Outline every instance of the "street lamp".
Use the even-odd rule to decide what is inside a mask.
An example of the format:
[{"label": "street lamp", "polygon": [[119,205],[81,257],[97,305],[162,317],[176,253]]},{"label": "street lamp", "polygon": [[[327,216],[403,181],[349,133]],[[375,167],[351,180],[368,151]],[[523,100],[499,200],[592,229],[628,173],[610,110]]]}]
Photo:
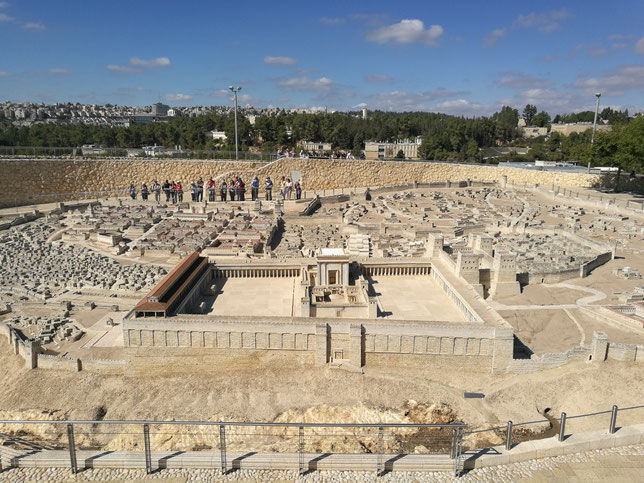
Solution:
[{"label": "street lamp", "polygon": [[228,86],[229,90],[234,93],[235,112],[234,110],[235,130],[235,143],[236,161],[240,160],[239,159],[238,154],[238,139],[237,116],[237,93],[243,88],[239,85],[236,89],[232,86]]},{"label": "street lamp", "polygon": [[591,147],[594,143],[594,139],[598,114],[599,105],[601,93],[596,93],[595,95],[597,99],[596,102],[596,108],[594,118],[592,134],[591,139]]}]

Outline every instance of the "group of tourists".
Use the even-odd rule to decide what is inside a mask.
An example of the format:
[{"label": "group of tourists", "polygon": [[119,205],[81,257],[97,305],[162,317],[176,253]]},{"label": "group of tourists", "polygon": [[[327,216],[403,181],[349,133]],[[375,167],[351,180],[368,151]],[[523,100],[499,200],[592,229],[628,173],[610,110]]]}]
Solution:
[{"label": "group of tourists", "polygon": [[[203,177],[191,182],[188,188],[193,202],[200,202],[204,200],[204,191],[207,192],[208,201],[215,202],[218,194],[221,202],[246,200],[246,185],[240,176],[234,176],[228,184],[224,178],[218,183],[211,178],[204,183]],[[161,185],[155,178],[149,188],[146,182],[142,182],[139,189],[142,201],[147,201],[151,192],[155,202],[161,203],[162,192],[165,197],[165,202],[174,204],[184,202],[184,189],[181,181],[172,181],[166,180]],[[280,198],[291,200],[295,194],[295,199],[301,199],[302,189],[299,180],[293,183],[290,178],[282,177],[280,183]],[[260,181],[256,175],[251,181],[250,185],[251,201],[259,200]],[[266,201],[271,201],[274,184],[270,177],[266,177],[263,186]],[[137,199],[137,190],[134,184],[130,184],[128,190],[129,195],[133,201]]]}]

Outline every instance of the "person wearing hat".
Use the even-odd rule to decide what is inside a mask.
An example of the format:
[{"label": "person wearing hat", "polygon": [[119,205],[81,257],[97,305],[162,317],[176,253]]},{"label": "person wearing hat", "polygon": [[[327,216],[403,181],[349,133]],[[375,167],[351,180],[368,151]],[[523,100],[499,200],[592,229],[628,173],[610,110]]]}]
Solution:
[{"label": "person wearing hat", "polygon": [[271,201],[272,199],[272,195],[273,183],[270,177],[270,176],[266,178],[265,185],[265,196],[267,201]]}]

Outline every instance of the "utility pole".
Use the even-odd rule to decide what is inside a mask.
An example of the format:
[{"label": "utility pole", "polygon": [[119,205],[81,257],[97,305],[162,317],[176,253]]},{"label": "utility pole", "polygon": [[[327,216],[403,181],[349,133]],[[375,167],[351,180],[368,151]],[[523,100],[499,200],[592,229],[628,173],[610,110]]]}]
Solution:
[{"label": "utility pole", "polygon": [[243,88],[239,85],[236,89],[232,86],[229,86],[229,90],[234,93],[234,107],[235,105],[234,111],[235,133],[235,143],[236,161],[240,160],[239,159],[238,152],[238,137],[237,116],[237,105],[238,107],[237,98],[237,93]]},{"label": "utility pole", "polygon": [[591,139],[591,148],[594,144],[594,140],[596,128],[597,119],[601,93],[597,93],[595,94],[596,98],[596,108],[594,118],[592,134]]}]

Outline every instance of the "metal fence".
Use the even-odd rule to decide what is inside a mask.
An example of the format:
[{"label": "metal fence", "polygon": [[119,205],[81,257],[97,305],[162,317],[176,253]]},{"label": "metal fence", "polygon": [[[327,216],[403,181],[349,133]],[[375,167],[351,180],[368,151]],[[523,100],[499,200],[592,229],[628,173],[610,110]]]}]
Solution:
[{"label": "metal fence", "polygon": [[[559,417],[518,423],[510,421],[503,425],[481,430],[467,431],[466,424],[378,424],[222,422],[194,421],[107,421],[73,420],[66,421],[0,420],[0,470],[20,466],[69,467],[74,474],[85,468],[112,467],[144,468],[151,473],[167,468],[219,468],[224,474],[237,469],[292,469],[304,474],[310,471],[330,469],[373,471],[379,476],[389,471],[450,471],[459,476],[468,456],[486,452],[490,448],[467,448],[463,439],[470,435],[491,432],[504,438],[506,451],[522,442],[556,436],[559,442],[565,442],[567,420],[605,416],[609,435],[618,431],[618,412],[644,409],[644,404],[570,416],[563,411]],[[542,432],[527,431],[531,425],[548,423],[551,430]],[[38,426],[32,432],[28,426]]]},{"label": "metal fence", "polygon": [[[295,469],[301,474],[320,469],[350,469],[376,472],[379,476],[389,471],[449,471],[458,474],[461,470],[461,453],[464,424],[356,424],[171,421],[95,421],[81,420],[59,421],[4,421],[0,425],[8,425],[9,429],[0,433],[0,469],[21,466],[69,467],[74,474],[87,467],[144,467],[148,474],[170,467],[219,468],[224,474],[240,468],[261,469]],[[38,425],[37,431],[29,432],[28,425]],[[420,446],[424,447],[423,454],[412,454]]]},{"label": "metal fence", "polygon": [[519,432],[517,428],[524,430],[533,425],[540,425],[546,423],[550,423],[552,431],[542,434],[542,438],[557,435],[558,441],[563,442],[566,437],[566,424],[568,420],[592,417],[610,414],[610,418],[608,421],[608,434],[615,434],[617,427],[617,420],[619,411],[629,411],[637,409],[643,409],[644,405],[621,408],[614,404],[611,409],[592,413],[568,416],[566,412],[562,412],[559,418],[552,417],[540,420],[517,423],[508,420],[504,426],[498,426],[482,430],[466,431],[464,435],[492,432],[504,436],[506,450],[510,450],[515,445],[522,441],[538,439],[527,434],[527,431]]},{"label": "metal fence", "polygon": [[[35,157],[68,157],[93,159],[94,158],[125,158],[129,160],[136,159],[148,159],[153,160],[156,156],[146,156],[141,154],[126,158],[128,148],[101,148],[101,152],[96,154],[83,154],[81,147],[53,147],[31,146],[0,146],[0,156],[20,157],[24,156]],[[171,151],[163,153],[156,157],[163,158],[217,160],[234,160],[236,155],[235,151],[217,150],[183,150],[179,152]],[[269,162],[274,161],[279,158],[276,153],[268,153],[262,152],[258,153],[247,151],[239,151],[239,160],[246,161],[258,161]]]}]

